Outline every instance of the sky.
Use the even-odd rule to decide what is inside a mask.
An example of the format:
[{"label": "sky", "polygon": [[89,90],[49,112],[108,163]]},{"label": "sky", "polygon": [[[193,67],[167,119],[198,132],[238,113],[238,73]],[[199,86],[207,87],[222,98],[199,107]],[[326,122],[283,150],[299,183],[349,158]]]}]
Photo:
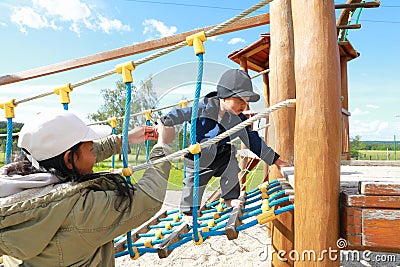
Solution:
[{"label": "sky", "polygon": [[[0,51],[1,55],[0,76],[11,74],[82,57],[187,31],[223,22],[258,2],[254,0],[245,1],[235,0],[204,0],[200,2],[177,0],[117,0],[113,1],[99,0],[2,0],[0,4]],[[360,18],[361,29],[350,31],[348,37],[354,48],[360,53],[360,57],[348,62],[350,129],[350,137],[361,136],[361,140],[393,140],[395,135],[400,139],[400,94],[398,89],[400,85],[399,68],[400,56],[398,49],[400,41],[400,2],[396,0],[382,0],[379,9],[363,9]],[[176,103],[184,97],[193,98],[194,92],[194,82],[197,76],[197,60],[192,47],[186,47],[138,66],[133,72],[134,84],[137,85],[151,75],[159,101],[159,107]],[[12,84],[0,86],[0,104],[13,98],[18,101],[51,91],[58,86],[68,83],[74,84],[93,76],[114,69],[116,65],[132,60],[137,61],[155,52],[153,51],[106,62],[70,71]],[[228,68],[238,68],[237,64],[227,58],[227,54],[251,44],[259,39],[260,34],[269,32],[269,25],[263,26],[209,38],[205,43],[205,59],[203,94],[214,89],[220,75]],[[116,74],[76,88],[70,93],[71,101],[69,109],[84,118],[90,113],[95,113],[104,101],[99,90],[115,87],[115,82],[122,77]],[[31,119],[33,114],[39,111],[49,111],[62,108],[56,95],[46,97],[22,103],[16,107],[14,122],[25,122]],[[253,79],[256,90],[262,94],[262,81],[260,77]],[[259,15],[269,11],[268,5],[250,15]],[[256,110],[262,108],[263,102],[251,107]],[[1,113],[0,120],[5,120]],[[345,0],[334,3],[344,3]]]}]

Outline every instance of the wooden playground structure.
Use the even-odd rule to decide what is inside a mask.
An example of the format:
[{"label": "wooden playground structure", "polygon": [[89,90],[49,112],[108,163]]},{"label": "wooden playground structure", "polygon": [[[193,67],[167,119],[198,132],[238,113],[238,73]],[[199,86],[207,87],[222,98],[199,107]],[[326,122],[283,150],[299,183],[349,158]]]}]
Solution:
[{"label": "wooden playground structure", "polygon": [[[284,213],[269,224],[274,250],[314,251],[319,255],[330,248],[338,250],[337,241],[343,237],[347,243],[346,249],[400,252],[400,234],[392,229],[400,227],[400,183],[361,182],[359,188],[340,188],[340,172],[341,160],[350,160],[350,149],[347,68],[348,62],[358,57],[358,53],[346,37],[346,30],[360,28],[361,24],[348,25],[349,17],[358,8],[379,7],[379,2],[363,2],[359,0],[348,0],[346,4],[334,5],[333,1],[303,1],[275,0],[270,3],[270,13],[242,19],[217,32],[216,35],[263,25],[270,24],[270,33],[262,34],[258,41],[238,51],[232,52],[228,57],[239,64],[241,69],[249,71],[263,72],[265,106],[267,107],[288,99],[296,99],[295,108],[281,109],[272,115],[274,126],[266,130],[266,143],[272,143],[267,137],[274,133],[275,147],[283,160],[293,163],[296,178],[293,185],[296,202],[294,211]],[[176,35],[129,46],[65,62],[0,77],[0,86],[73,69],[166,47],[179,43],[188,36],[200,31],[212,28],[211,26]],[[320,261],[312,262],[299,260],[282,262],[274,255],[272,266],[340,266],[340,261],[331,261],[326,257]],[[281,177],[281,173],[273,167],[264,171],[270,180]],[[335,8],[343,10],[336,22],[335,16]]]}]

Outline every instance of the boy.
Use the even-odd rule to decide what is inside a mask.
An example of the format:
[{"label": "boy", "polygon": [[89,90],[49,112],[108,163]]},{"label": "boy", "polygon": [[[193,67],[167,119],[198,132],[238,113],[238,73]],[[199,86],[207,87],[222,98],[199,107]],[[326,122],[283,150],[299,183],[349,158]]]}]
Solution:
[{"label": "boy", "polygon": [[[240,187],[238,179],[238,174],[240,170],[238,164],[235,147],[228,142],[238,136],[246,146],[269,165],[275,164],[279,167],[290,166],[290,164],[279,159],[279,155],[272,149],[265,144],[256,131],[251,131],[249,126],[216,143],[215,145],[202,149],[200,156],[199,187],[199,201],[196,205],[200,205],[202,196],[206,185],[213,176],[220,177],[221,196],[225,201],[226,207],[237,207],[243,204],[238,198],[240,194]],[[242,70],[230,69],[222,75],[217,86],[217,91],[207,94],[203,100],[198,104],[198,114],[196,132],[196,141],[200,143],[213,138],[247,119],[243,112],[246,108],[249,102],[255,102],[259,100],[261,96],[253,91],[252,83],[248,74]],[[194,169],[194,158],[192,154],[187,154],[184,159],[186,170],[185,186],[184,186],[181,199],[181,211],[190,218],[184,219],[190,224],[192,224],[191,218],[193,203]],[[173,126],[191,120],[192,107],[173,110],[161,119],[165,126]]]}]

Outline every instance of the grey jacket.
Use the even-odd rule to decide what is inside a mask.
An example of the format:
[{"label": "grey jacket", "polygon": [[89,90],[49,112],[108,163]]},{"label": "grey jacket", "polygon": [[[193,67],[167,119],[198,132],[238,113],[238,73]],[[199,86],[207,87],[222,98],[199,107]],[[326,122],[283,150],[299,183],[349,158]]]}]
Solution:
[{"label": "grey jacket", "polygon": [[[170,170],[170,162],[164,162],[146,170],[143,176],[136,184],[132,204],[129,208],[129,201],[123,202],[118,211],[115,207],[117,197],[115,185],[109,180],[103,177],[76,184],[69,183],[57,184],[50,184],[40,187],[21,190],[6,197],[0,197],[0,255],[8,255],[23,261],[20,266],[114,266],[114,252],[113,239],[138,226],[152,217],[160,209],[164,199]],[[114,153],[119,151],[119,146],[113,138],[109,138],[96,145],[95,149],[99,154],[99,160],[110,155],[110,150]],[[155,145],[151,153],[150,160],[159,158],[170,152],[170,147]],[[0,174],[0,179],[13,179]]]}]

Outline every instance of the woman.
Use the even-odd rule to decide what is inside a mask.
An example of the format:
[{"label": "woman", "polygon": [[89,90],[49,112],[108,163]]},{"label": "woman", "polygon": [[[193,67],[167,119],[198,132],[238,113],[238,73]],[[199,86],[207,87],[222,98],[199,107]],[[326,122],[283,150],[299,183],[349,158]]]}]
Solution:
[{"label": "woman", "polygon": [[[97,159],[101,160],[120,151],[120,138],[113,136],[94,141],[107,135],[103,129],[89,127],[71,112],[63,111],[56,114],[40,114],[21,128],[18,144],[25,153],[27,159],[7,165],[0,169],[0,255],[5,255],[5,262],[9,256],[20,260],[22,266],[114,266],[114,254],[113,239],[138,226],[152,217],[161,207],[165,194],[170,168],[170,162],[161,163],[146,170],[143,176],[134,186],[126,182],[124,178],[116,174],[93,173],[92,169],[96,161],[96,153],[100,155]],[[171,150],[168,145],[174,138],[174,127],[166,127],[160,122],[157,127],[139,127],[129,132],[129,143],[138,143],[147,139],[155,139],[158,134],[158,140],[150,155],[151,161],[165,156]]]}]

